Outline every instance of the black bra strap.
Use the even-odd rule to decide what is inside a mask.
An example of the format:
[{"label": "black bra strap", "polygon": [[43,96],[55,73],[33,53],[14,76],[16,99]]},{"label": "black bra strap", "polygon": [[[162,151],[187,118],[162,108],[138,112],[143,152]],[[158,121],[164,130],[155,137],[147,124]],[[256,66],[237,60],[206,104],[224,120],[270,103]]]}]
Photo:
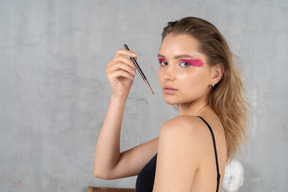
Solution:
[{"label": "black bra strap", "polygon": [[217,171],[217,185],[216,192],[218,192],[219,188],[220,180],[221,176],[219,170],[218,158],[217,153],[216,144],[214,134],[209,124],[200,116],[198,116],[208,127],[211,133],[214,147],[215,156]]}]

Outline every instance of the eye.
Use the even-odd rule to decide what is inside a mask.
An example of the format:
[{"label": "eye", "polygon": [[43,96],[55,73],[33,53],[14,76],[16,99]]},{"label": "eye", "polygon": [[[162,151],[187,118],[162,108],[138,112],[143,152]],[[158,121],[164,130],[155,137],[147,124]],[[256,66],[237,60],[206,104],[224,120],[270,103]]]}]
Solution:
[{"label": "eye", "polygon": [[167,66],[168,64],[167,60],[166,62],[165,59],[157,59],[159,60],[159,64],[162,66]]},{"label": "eye", "polygon": [[183,67],[187,67],[191,66],[190,62],[186,60],[182,60],[180,63],[181,66]]}]

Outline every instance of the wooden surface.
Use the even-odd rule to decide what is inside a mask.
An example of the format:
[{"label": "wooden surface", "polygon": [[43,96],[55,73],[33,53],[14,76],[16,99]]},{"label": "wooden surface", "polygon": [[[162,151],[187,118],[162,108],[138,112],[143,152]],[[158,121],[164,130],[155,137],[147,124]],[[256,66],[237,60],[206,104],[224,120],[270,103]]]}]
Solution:
[{"label": "wooden surface", "polygon": [[88,192],[136,192],[136,190],[135,189],[121,188],[112,188],[96,187],[88,187]]}]

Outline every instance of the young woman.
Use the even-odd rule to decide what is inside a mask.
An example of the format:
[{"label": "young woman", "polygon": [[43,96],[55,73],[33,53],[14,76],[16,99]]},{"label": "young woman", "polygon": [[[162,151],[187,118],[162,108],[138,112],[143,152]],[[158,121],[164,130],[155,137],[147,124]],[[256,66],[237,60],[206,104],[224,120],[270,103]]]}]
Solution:
[{"label": "young woman", "polygon": [[122,119],[126,101],[133,82],[136,69],[129,57],[137,58],[135,52],[120,49],[107,67],[107,76],[113,92],[107,114],[97,142],[95,157],[94,176],[105,179],[112,179],[138,175],[136,186],[136,191],[173,192],[207,192],[218,191],[221,186],[226,162],[233,157],[239,148],[240,144],[244,143],[246,138],[246,108],[245,101],[242,96],[242,84],[240,75],[235,66],[232,59],[232,54],[226,42],[216,27],[203,19],[192,17],[188,17],[174,22],[169,22],[162,32],[162,44],[158,55],[159,65],[158,74],[165,102],[179,107],[179,116],[164,123],[160,130],[159,137],[155,139],[120,153],[120,135]]}]

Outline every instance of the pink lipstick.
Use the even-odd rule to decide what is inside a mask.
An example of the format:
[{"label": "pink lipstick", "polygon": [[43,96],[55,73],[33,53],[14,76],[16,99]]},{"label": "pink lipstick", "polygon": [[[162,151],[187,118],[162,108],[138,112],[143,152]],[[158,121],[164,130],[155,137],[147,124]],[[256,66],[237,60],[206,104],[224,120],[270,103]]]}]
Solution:
[{"label": "pink lipstick", "polygon": [[163,92],[166,94],[170,95],[175,94],[178,90],[170,86],[164,86],[163,88]]}]

